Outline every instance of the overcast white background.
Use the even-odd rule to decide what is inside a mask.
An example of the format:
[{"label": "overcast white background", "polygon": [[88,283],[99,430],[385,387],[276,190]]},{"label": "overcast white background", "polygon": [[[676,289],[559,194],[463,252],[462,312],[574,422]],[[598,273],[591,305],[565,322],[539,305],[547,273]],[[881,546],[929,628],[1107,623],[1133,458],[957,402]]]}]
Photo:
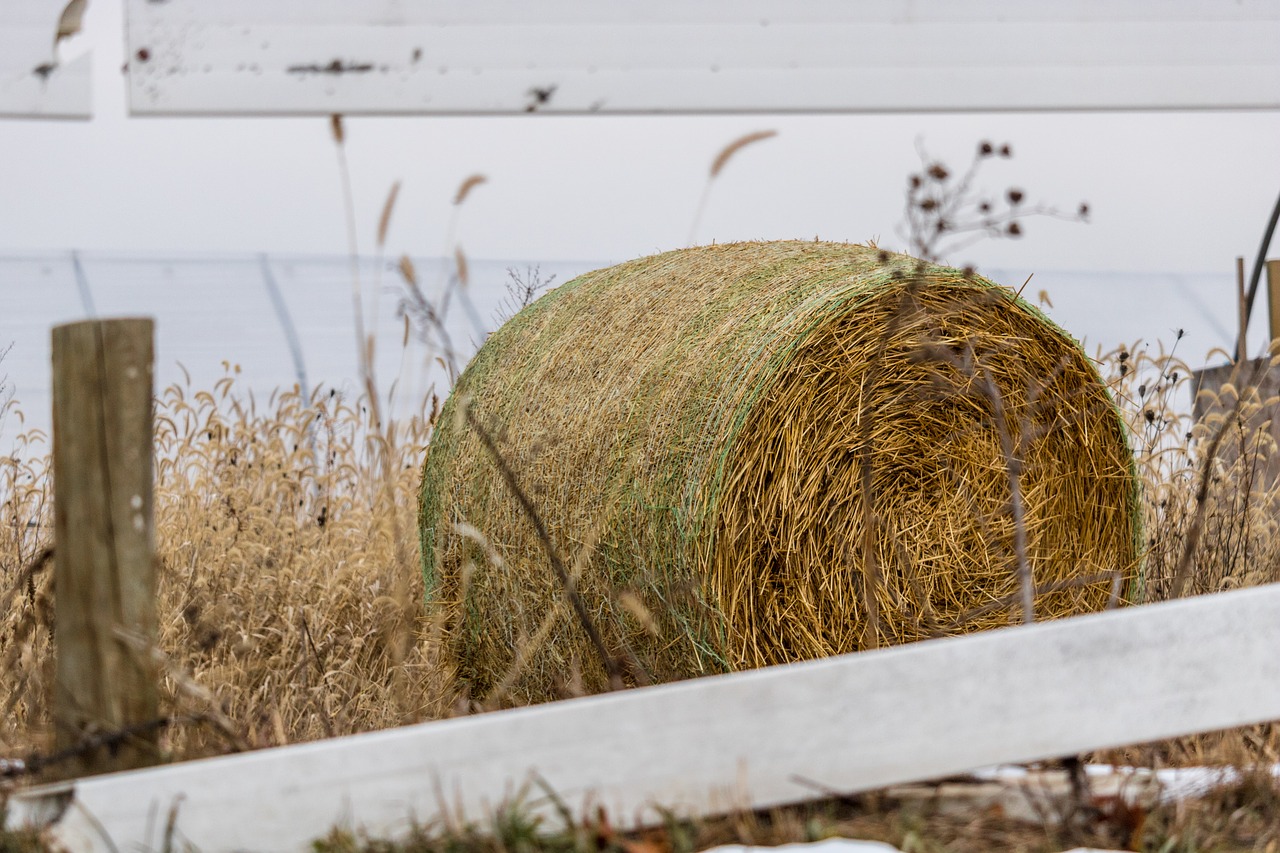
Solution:
[{"label": "overcast white background", "polygon": [[[1047,221],[1030,223],[1025,241],[985,245],[952,260],[1005,267],[1166,271],[1229,270],[1235,254],[1253,254],[1280,183],[1280,116],[1273,112],[673,117],[349,118],[349,146],[363,247],[370,248],[383,198],[393,180],[405,182],[391,237],[394,249],[430,255],[442,251],[452,192],[466,175],[479,171],[490,178],[467,202],[457,236],[477,257],[616,260],[684,245],[711,160],[722,145],[744,132],[776,128],[780,136],[741,152],[716,183],[698,235],[699,241],[791,237],[880,241],[896,246],[905,176],[918,165],[916,142],[957,166],[981,139],[1013,143],[1016,158],[990,167],[982,183],[997,191],[1010,183],[1025,188],[1030,200],[1072,208],[1087,199],[1095,213],[1089,226]],[[64,56],[94,49],[94,119],[88,123],[0,120],[0,250],[81,248],[129,251],[345,252],[346,240],[334,148],[325,119],[131,118],[126,117],[122,12],[120,0],[91,0],[83,34],[63,45]]]}]

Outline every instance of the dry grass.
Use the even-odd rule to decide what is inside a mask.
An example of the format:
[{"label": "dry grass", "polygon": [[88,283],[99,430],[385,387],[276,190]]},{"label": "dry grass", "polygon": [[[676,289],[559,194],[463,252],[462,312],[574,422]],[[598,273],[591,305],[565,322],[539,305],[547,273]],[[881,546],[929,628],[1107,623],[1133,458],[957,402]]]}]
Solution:
[{"label": "dry grass", "polygon": [[[52,466],[46,437],[37,431],[24,431],[16,440],[11,455],[0,458],[0,748],[11,755],[32,747],[48,729],[46,696],[53,679],[53,659],[49,627],[52,621],[53,605],[47,581],[50,572],[47,548],[51,544],[53,516],[51,486]],[[9,405],[4,416],[20,418],[21,414]]]},{"label": "dry grass", "polygon": [[1104,609],[1116,581],[1126,582],[1135,566],[1132,476],[1116,412],[1088,361],[1039,317],[1017,307],[1005,292],[932,274],[925,282],[908,279],[881,288],[874,299],[808,338],[736,439],[717,537],[738,547],[717,547],[713,581],[746,654],[734,665],[759,666],[1007,625],[1023,618],[1021,562],[1041,593],[1028,603],[1045,618]]},{"label": "dry grass", "polygon": [[[1192,369],[1173,352],[1137,345],[1121,348],[1101,357],[1111,386],[1127,416],[1144,490],[1146,600],[1162,600],[1182,594],[1201,594],[1280,580],[1280,460],[1270,422],[1277,399],[1275,378],[1267,376],[1267,360],[1232,371],[1220,388],[1201,388],[1198,405],[1204,412],[1198,422],[1192,418],[1189,404],[1196,389]],[[1177,589],[1179,564],[1186,566],[1182,590]]]},{"label": "dry grass", "polygon": [[[972,275],[859,245],[787,242],[734,244],[673,252],[586,275],[539,301],[490,339],[460,380],[428,455],[422,491],[425,566],[430,590],[448,614],[453,653],[476,699],[526,702],[554,698],[579,671],[588,691],[608,684],[593,642],[570,614],[547,566],[545,543],[470,427],[454,417],[463,398],[482,422],[503,427],[507,453],[556,548],[583,565],[577,586],[612,654],[633,660],[659,681],[810,658],[1009,623],[1036,609],[1045,618],[1104,607],[1135,568],[1136,487],[1120,419],[1095,370],[1075,343],[1010,292]],[[455,529],[461,524],[484,531],[488,553]]]},{"label": "dry grass", "polygon": [[[1102,354],[1099,361],[1128,421],[1143,489],[1142,507],[1145,533],[1141,601],[1158,601],[1181,595],[1197,595],[1280,581],[1280,463],[1271,418],[1279,403],[1275,377],[1266,374],[1274,359],[1265,359],[1231,374],[1218,391],[1202,389],[1198,395],[1202,416],[1198,422],[1191,416],[1191,403],[1197,380],[1186,362],[1178,357],[1176,341],[1172,349],[1139,343]],[[1177,765],[1280,763],[1280,730],[1272,723],[1109,751],[1099,758],[1108,762],[1148,766]],[[1205,361],[1225,363],[1226,353],[1210,353]]]},{"label": "dry grass", "polygon": [[[173,758],[184,758],[374,729],[446,715],[459,706],[459,687],[433,611],[424,610],[414,518],[420,468],[433,419],[429,414],[373,429],[362,401],[285,391],[260,404],[237,390],[233,371],[213,389],[169,388],[157,402],[157,551],[160,564],[160,644],[166,674],[164,711],[180,721],[164,733],[163,746]],[[1188,594],[1280,580],[1280,492],[1264,475],[1275,444],[1253,419],[1258,401],[1246,404],[1211,465],[1202,458],[1214,424],[1191,428],[1184,412],[1188,368],[1173,356],[1129,346],[1101,358],[1102,369],[1128,421],[1143,487],[1145,601],[1166,597],[1197,515],[1203,529],[1192,555]],[[42,555],[51,542],[51,487],[46,437],[28,431],[0,461],[0,757],[22,756],[51,744],[48,700],[52,675],[52,574]],[[1271,726],[1256,727],[1115,751],[1106,760],[1159,765],[1280,760],[1280,738]],[[515,668],[572,624],[559,606],[528,635],[515,637]],[[585,573],[585,558],[614,546],[591,534],[563,545],[572,572]],[[612,605],[642,626],[651,613],[620,578]],[[505,559],[479,529],[459,528],[475,542],[484,565]],[[564,496],[542,491],[537,497],[553,519]],[[530,456],[514,455],[518,474],[528,476]],[[1017,618],[1016,602],[1002,601],[1002,619]],[[1012,387],[1005,395],[1011,413],[1023,405]],[[1196,501],[1204,471],[1210,477],[1203,501]],[[894,601],[886,598],[880,612],[892,615]],[[987,447],[993,465],[1001,461],[995,446]]]},{"label": "dry grass", "polygon": [[[371,425],[364,402],[317,391],[307,398],[295,390],[278,393],[261,406],[237,391],[232,371],[211,390],[168,387],[156,402],[156,507],[160,656],[164,672],[165,711],[184,721],[166,730],[163,747],[177,759],[400,725],[448,712],[451,681],[436,652],[433,626],[424,612],[414,533],[413,497],[431,423],[422,415],[397,424]],[[17,755],[49,745],[49,688],[51,681],[51,572],[22,573],[50,539],[50,487],[43,445],[28,443],[0,462],[0,589],[13,592],[16,606],[0,609],[0,754]]]}]

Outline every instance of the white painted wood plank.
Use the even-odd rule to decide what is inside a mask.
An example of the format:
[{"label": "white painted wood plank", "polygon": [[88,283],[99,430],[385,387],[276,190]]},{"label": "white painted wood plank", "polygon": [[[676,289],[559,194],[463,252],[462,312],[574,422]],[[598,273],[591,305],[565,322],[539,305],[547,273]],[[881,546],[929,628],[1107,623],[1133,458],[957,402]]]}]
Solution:
[{"label": "white painted wood plank", "polygon": [[[89,119],[92,113],[91,55],[86,54],[66,63],[60,64],[45,77],[34,72],[36,65],[21,68],[0,67],[0,118],[30,118]],[[41,38],[48,35],[42,32]]]},{"label": "white painted wood plank", "polygon": [[990,764],[1022,762],[1280,718],[1280,586],[1270,586],[762,670],[80,781],[62,788],[31,789],[10,801],[9,825],[54,821],[54,836],[73,850],[107,850],[106,832],[117,849],[157,848],[162,816],[176,803],[182,838],[207,853],[234,849],[299,850],[338,820],[381,836],[403,832],[413,818],[431,820],[445,802],[474,819],[526,787],[535,772],[579,812],[598,802],[622,825],[654,818],[655,803],[696,815],[738,806],[767,806],[812,798],[818,787],[852,792],[965,771]]},{"label": "white painted wood plank", "polygon": [[91,63],[88,54],[55,64],[54,38],[60,15],[67,0],[4,0],[0,5],[0,118],[88,118],[91,113]]},{"label": "white painted wood plank", "polygon": [[[658,0],[640,5],[622,0],[397,0],[356,4],[334,0],[127,0],[131,109],[136,113],[522,113],[613,113],[803,111],[1275,108],[1280,99],[1280,4],[1255,0],[1227,5],[1209,0],[1082,2],[1075,0],[883,0],[854,4],[824,0]],[[531,94],[538,90],[552,93],[542,102]]]}]

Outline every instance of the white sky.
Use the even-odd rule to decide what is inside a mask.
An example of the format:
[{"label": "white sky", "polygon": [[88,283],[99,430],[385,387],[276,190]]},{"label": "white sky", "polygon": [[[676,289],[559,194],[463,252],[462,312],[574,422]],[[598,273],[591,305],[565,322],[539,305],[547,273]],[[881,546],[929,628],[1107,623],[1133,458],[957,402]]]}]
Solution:
[{"label": "white sky", "polygon": [[[954,167],[963,165],[979,139],[1012,143],[1017,157],[993,164],[980,183],[995,192],[1017,184],[1031,200],[1071,209],[1086,199],[1094,212],[1092,224],[1030,220],[1024,240],[987,243],[950,259],[957,263],[1045,270],[1229,271],[1237,253],[1252,258],[1280,184],[1280,112],[670,117],[353,118],[346,121],[362,251],[370,251],[384,197],[394,180],[404,181],[388,249],[429,256],[444,253],[453,192],[467,174],[482,172],[490,181],[474,191],[463,209],[456,235],[474,258],[618,260],[685,245],[711,160],[722,146],[744,132],[775,128],[780,136],[741,151],[716,182],[697,235],[698,241],[793,237],[856,240],[874,239],[896,248],[906,174],[919,167],[917,140]],[[95,118],[88,123],[0,120],[0,253],[70,248],[132,252],[345,252],[347,242],[335,154],[326,119],[127,118],[125,101],[122,11],[119,0],[91,0],[83,34],[64,46],[64,57],[94,49]]]}]

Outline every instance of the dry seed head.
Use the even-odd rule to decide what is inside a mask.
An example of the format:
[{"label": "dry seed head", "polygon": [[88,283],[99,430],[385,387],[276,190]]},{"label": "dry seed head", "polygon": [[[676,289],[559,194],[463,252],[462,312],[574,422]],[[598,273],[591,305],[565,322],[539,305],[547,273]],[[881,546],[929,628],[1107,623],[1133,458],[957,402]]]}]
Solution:
[{"label": "dry seed head", "polygon": [[377,245],[381,249],[385,244],[391,218],[401,185],[400,181],[395,181],[392,186],[385,201],[379,221],[377,233]]},{"label": "dry seed head", "polygon": [[721,150],[713,161],[710,170],[710,178],[715,179],[733,156],[742,149],[752,144],[777,136],[777,130],[766,130],[746,134],[732,141]]},{"label": "dry seed head", "polygon": [[345,139],[344,124],[342,115],[335,113],[330,116],[330,124],[332,137],[337,144],[341,146],[345,143]]},{"label": "dry seed head", "polygon": [[630,591],[624,591],[618,595],[618,602],[628,613],[632,615],[647,633],[656,638],[660,635],[660,629],[650,610],[646,607],[637,595]]},{"label": "dry seed head", "polygon": [[481,173],[476,173],[469,176],[461,183],[456,192],[453,202],[455,206],[461,205],[466,199],[473,189],[487,182],[487,177]]},{"label": "dry seed head", "polygon": [[[237,389],[231,374],[213,389],[167,388],[157,396],[154,437],[156,452],[155,507],[159,648],[145,651],[162,666],[164,714],[216,720],[215,726],[178,723],[165,733],[169,753],[181,759],[393,726],[442,714],[452,701],[448,679],[431,644],[425,613],[392,613],[378,599],[408,583],[404,600],[419,600],[423,594],[416,567],[413,500],[427,428],[427,408],[372,437],[356,400],[294,388],[255,403]],[[0,456],[0,635],[9,639],[0,651],[0,743],[19,753],[44,749],[50,728],[47,700],[52,655],[48,579],[41,575],[8,606],[13,555],[31,552],[38,531],[25,522],[47,518],[50,486],[43,449],[31,448],[35,455],[26,460]],[[299,620],[298,602],[306,602],[307,632]],[[322,694],[315,692],[320,672],[329,671]],[[38,537],[48,537],[51,528],[40,522]]]},{"label": "dry seed head", "polygon": [[[454,431],[467,430],[468,426],[467,422],[468,414],[472,404],[472,397],[469,395],[464,395],[457,398],[455,408],[453,425]],[[453,402],[452,396],[449,402]]]},{"label": "dry seed head", "polygon": [[454,257],[456,270],[460,284],[465,287],[469,282],[469,270],[466,256],[461,246],[459,245],[454,248]]},{"label": "dry seed head", "polygon": [[399,270],[404,279],[412,286],[416,288],[418,285],[415,266],[409,256],[406,254],[401,256],[399,263]]}]

